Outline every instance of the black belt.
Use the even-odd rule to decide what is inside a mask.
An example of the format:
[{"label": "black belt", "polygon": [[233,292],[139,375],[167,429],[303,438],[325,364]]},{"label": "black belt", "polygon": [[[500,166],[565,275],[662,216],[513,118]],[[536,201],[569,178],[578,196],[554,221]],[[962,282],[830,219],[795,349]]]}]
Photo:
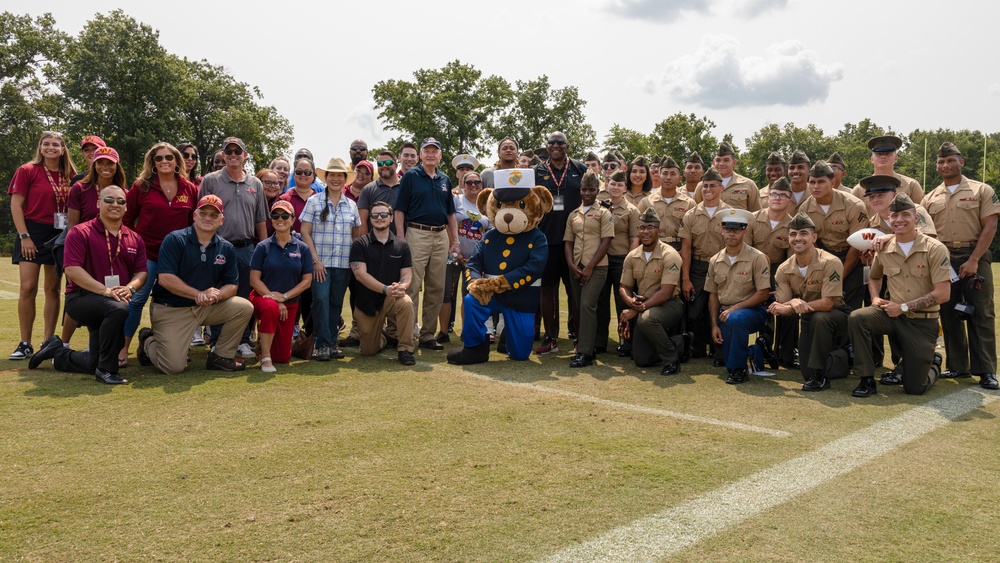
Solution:
[{"label": "black belt", "polygon": [[437,226],[431,226],[425,225],[418,223],[412,222],[407,223],[407,227],[411,228],[415,228],[419,230],[434,232],[438,232],[443,231],[446,227],[445,225]]},{"label": "black belt", "polygon": [[243,248],[247,246],[251,246],[254,245],[254,241],[251,239],[247,239],[243,240],[229,241],[235,248]]}]

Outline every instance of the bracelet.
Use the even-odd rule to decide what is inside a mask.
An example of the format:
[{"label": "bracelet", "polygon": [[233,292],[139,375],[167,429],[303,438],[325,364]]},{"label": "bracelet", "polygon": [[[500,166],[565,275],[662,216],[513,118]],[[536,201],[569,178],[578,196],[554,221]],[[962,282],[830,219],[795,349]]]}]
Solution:
[{"label": "bracelet", "polygon": [[387,295],[387,285],[384,284],[382,290],[383,295]]}]

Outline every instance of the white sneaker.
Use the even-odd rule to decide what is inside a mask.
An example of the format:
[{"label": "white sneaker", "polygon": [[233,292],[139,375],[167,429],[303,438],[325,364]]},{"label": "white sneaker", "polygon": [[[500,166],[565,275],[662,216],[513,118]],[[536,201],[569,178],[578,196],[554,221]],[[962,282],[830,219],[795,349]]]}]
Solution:
[{"label": "white sneaker", "polygon": [[206,341],[204,339],[202,335],[201,327],[198,327],[193,334],[190,346],[200,346],[205,345]]},{"label": "white sneaker", "polygon": [[236,352],[244,358],[255,358],[256,354],[252,348],[249,343],[244,343],[239,345]]}]

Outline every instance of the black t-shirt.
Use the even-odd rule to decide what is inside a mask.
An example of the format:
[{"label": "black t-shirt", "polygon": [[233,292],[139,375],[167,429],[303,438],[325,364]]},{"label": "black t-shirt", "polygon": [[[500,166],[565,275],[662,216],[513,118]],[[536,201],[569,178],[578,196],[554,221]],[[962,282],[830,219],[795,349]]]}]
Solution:
[{"label": "black t-shirt", "polygon": [[[349,262],[365,262],[368,274],[384,285],[388,285],[400,281],[401,269],[412,267],[411,254],[407,243],[398,239],[389,232],[389,238],[384,244],[377,239],[373,231],[353,241],[349,257]],[[374,316],[384,303],[385,295],[371,290],[359,282],[353,290],[355,306],[366,315]]]},{"label": "black t-shirt", "polygon": [[536,167],[535,174],[536,184],[547,187],[555,200],[562,195],[563,207],[561,211],[554,209],[543,218],[538,228],[545,234],[549,245],[557,245],[562,246],[566,223],[569,213],[581,205],[580,187],[582,178],[587,169],[582,162],[571,159],[567,159],[566,167],[562,169],[551,168],[547,162],[543,162]]}]

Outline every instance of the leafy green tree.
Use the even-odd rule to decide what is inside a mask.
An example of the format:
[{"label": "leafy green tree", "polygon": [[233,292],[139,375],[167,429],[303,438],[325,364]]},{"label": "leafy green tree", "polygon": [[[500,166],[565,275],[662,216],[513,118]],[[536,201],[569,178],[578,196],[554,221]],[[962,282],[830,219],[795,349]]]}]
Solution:
[{"label": "leafy green tree", "polygon": [[587,102],[580,98],[578,87],[572,86],[553,90],[547,75],[542,75],[536,79],[527,81],[516,81],[513,91],[513,102],[511,106],[498,108],[499,114],[495,125],[488,129],[495,149],[496,142],[507,136],[516,139],[523,150],[544,146],[547,136],[554,131],[561,131],[566,135],[573,155],[579,156],[597,144],[595,130],[587,122],[583,110]]},{"label": "leafy green tree", "polygon": [[650,137],[650,151],[653,155],[660,156],[667,155],[672,157],[679,163],[683,162],[692,152],[698,152],[708,163],[718,147],[719,141],[713,134],[716,124],[706,117],[699,118],[693,113],[686,115],[682,113],[676,113],[656,124]]},{"label": "leafy green tree", "polygon": [[607,152],[614,149],[619,149],[630,163],[636,157],[642,155],[649,157],[653,156],[651,149],[651,136],[614,124],[606,137],[602,150],[602,155]]},{"label": "leafy green tree", "polygon": [[766,185],[765,162],[770,153],[776,151],[781,153],[787,160],[795,150],[803,150],[809,157],[812,162],[827,158],[837,150],[835,140],[831,137],[825,136],[823,130],[812,124],[803,128],[787,122],[783,127],[776,124],[768,124],[751,135],[746,141],[746,148],[741,155],[739,166],[741,173],[751,178],[759,185]]}]

